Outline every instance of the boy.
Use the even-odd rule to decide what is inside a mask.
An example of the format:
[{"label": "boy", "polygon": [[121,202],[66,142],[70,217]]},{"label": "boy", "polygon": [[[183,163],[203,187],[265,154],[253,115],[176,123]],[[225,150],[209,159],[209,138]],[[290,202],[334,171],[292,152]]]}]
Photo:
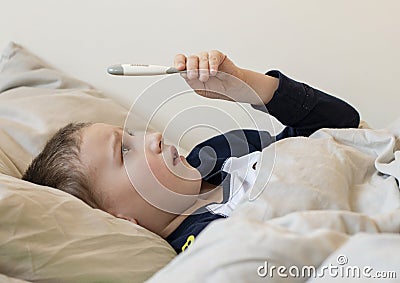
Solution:
[{"label": "boy", "polygon": [[[111,125],[86,123],[70,124],[58,131],[32,163],[24,174],[23,179],[39,184],[49,186],[71,193],[95,208],[101,209],[117,217],[122,218],[142,226],[166,239],[178,253],[184,250],[211,221],[229,216],[239,199],[254,182],[254,175],[246,177],[247,185],[234,192],[230,182],[230,170],[235,167],[239,170],[255,170],[257,165],[257,155],[263,148],[276,141],[287,137],[298,136],[308,136],[318,129],[325,127],[336,128],[357,127],[359,123],[359,113],[344,101],[290,79],[277,71],[269,71],[266,75],[237,67],[227,56],[220,52],[215,50],[188,56],[180,54],[175,56],[174,66],[179,70],[188,70],[183,76],[188,83],[198,94],[208,98],[232,100],[251,104],[256,110],[265,105],[269,112],[287,127],[278,135],[273,137],[267,131],[245,130],[237,130],[214,137],[201,143],[194,148],[187,157],[179,156],[174,146],[164,144],[160,133],[145,134],[127,133],[120,128]],[[258,97],[254,98],[236,84],[239,80],[244,82],[254,90]],[[224,90],[222,93],[210,90]]]}]

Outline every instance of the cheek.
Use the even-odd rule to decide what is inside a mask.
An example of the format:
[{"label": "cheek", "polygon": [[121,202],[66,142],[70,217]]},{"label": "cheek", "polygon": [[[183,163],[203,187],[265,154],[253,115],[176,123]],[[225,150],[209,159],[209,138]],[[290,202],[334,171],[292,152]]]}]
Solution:
[{"label": "cheek", "polygon": [[143,189],[148,190],[152,188],[160,187],[160,185],[167,187],[170,183],[172,177],[173,180],[173,174],[169,170],[163,160],[161,156],[155,156],[151,154],[143,155],[128,156],[125,160],[125,166],[128,173],[133,186],[137,189]]},{"label": "cheek", "polygon": [[182,164],[176,166],[168,165],[162,155],[146,154],[148,155],[135,155],[132,159],[128,159],[125,164],[130,175],[130,178],[135,189],[140,191],[141,194],[149,194],[153,193],[156,194],[161,192],[170,191],[183,194],[194,194],[190,188],[198,183],[201,183],[201,177],[199,172],[194,169],[190,170]]},{"label": "cheek", "polygon": [[134,189],[146,205],[149,204],[157,209],[173,213],[181,214],[186,209],[196,201],[199,189],[195,190],[198,186],[194,186],[193,182],[188,182],[184,181],[173,173],[164,162],[162,156],[153,155],[140,160],[136,157],[135,162],[135,167],[132,172],[136,172],[130,177]]},{"label": "cheek", "polygon": [[148,162],[147,167],[149,171],[149,172],[152,176],[152,178],[154,178],[164,186],[168,187],[169,188],[171,187],[169,186],[174,184],[175,176],[173,172],[172,173],[172,168],[168,168],[167,164],[165,164],[165,162],[162,157],[159,156],[151,158],[148,158]]},{"label": "cheek", "polygon": [[121,170],[110,170],[103,174],[98,186],[99,190],[101,194],[103,204],[107,212],[122,213],[121,209],[125,210],[127,202],[132,201],[135,197],[135,192],[125,171],[123,167]]}]

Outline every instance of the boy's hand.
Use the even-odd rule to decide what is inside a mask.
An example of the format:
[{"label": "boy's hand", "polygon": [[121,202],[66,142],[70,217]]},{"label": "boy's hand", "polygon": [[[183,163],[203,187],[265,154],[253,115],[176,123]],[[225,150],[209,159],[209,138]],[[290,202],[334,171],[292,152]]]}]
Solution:
[{"label": "boy's hand", "polygon": [[180,71],[188,70],[186,73],[181,73],[190,87],[194,89],[196,93],[204,97],[214,99],[221,99],[240,102],[249,102],[246,96],[249,92],[250,88],[246,87],[245,72],[234,64],[226,55],[221,52],[216,50],[206,52],[202,52],[188,57],[182,54],[176,55],[174,61],[174,67]]}]

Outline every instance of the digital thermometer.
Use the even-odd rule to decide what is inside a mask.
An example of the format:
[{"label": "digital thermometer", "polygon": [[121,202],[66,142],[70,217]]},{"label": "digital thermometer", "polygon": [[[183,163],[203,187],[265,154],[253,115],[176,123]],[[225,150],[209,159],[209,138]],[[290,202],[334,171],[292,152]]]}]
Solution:
[{"label": "digital thermometer", "polygon": [[163,66],[157,65],[135,64],[121,64],[119,65],[114,65],[107,68],[107,72],[112,75],[129,76],[144,76],[163,75],[168,74],[179,73],[180,71],[173,67]]}]

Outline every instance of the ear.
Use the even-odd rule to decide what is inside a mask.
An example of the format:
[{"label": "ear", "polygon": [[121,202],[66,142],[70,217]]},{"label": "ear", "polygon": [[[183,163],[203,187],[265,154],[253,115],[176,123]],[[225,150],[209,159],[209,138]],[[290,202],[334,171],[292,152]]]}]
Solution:
[{"label": "ear", "polygon": [[133,218],[125,216],[121,214],[116,214],[118,215],[114,215],[118,218],[119,218],[127,220],[135,224],[138,224],[137,220]]}]

